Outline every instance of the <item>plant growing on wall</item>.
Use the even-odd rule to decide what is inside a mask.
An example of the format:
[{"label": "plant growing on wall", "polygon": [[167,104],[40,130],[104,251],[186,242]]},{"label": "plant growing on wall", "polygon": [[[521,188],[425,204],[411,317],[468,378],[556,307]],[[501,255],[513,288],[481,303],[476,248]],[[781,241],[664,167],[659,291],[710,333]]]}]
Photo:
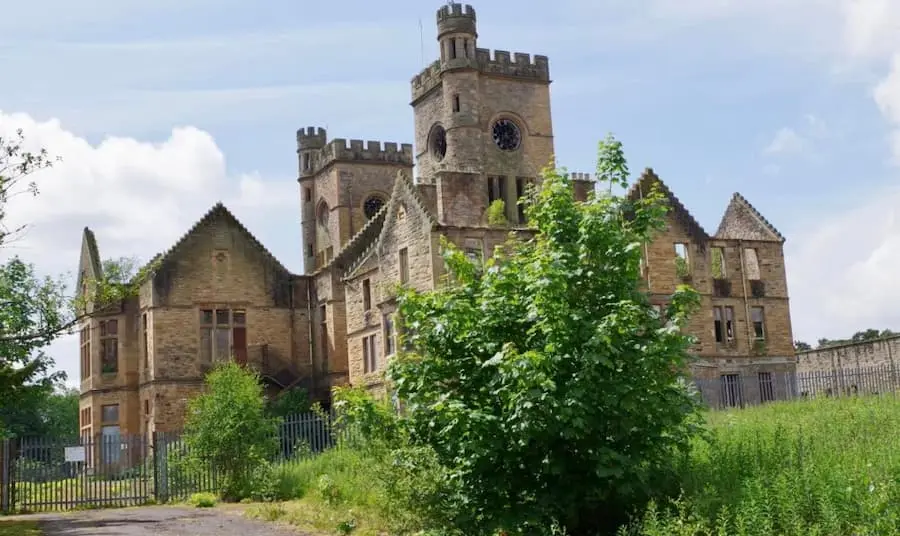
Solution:
[{"label": "plant growing on wall", "polygon": [[538,232],[534,238],[510,243],[501,259],[490,259],[480,275],[464,253],[447,242],[444,255],[451,273],[446,284],[430,292],[400,291],[398,313],[412,350],[399,352],[386,371],[404,408],[403,420],[413,444],[431,449],[456,492],[447,499],[455,505],[453,524],[459,534],[544,534],[539,530],[558,523],[571,535],[595,534],[605,523],[615,527],[628,510],[663,489],[669,464],[687,450],[695,425],[695,404],[682,378],[693,338],[680,331],[700,301],[695,291],[681,284],[672,296],[661,321],[640,286],[640,248],[665,226],[666,203],[657,188],[639,200],[613,194],[612,186],[627,187],[628,172],[621,144],[611,137],[600,143],[597,177],[611,188],[585,203],[576,203],[571,181],[553,168],[543,171],[543,185],[528,209],[528,219]]},{"label": "plant growing on wall", "polygon": [[488,224],[496,226],[503,226],[508,224],[508,220],[505,211],[505,202],[501,199],[496,199],[489,206],[487,212]]},{"label": "plant growing on wall", "polygon": [[688,263],[686,259],[682,257],[676,257],[675,259],[676,275],[680,278],[684,280],[690,278],[690,269]]}]

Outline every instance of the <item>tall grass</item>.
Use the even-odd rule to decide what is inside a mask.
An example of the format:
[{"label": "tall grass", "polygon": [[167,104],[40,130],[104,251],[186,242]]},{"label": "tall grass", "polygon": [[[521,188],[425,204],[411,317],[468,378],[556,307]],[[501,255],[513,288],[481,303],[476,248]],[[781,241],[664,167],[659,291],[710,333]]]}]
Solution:
[{"label": "tall grass", "polygon": [[678,463],[683,490],[681,498],[666,505],[651,504],[640,523],[620,533],[646,536],[709,535],[766,536],[774,535],[797,536],[888,535],[900,532],[900,399],[889,396],[784,402],[751,409],[709,415],[709,437],[696,440],[691,458]]}]

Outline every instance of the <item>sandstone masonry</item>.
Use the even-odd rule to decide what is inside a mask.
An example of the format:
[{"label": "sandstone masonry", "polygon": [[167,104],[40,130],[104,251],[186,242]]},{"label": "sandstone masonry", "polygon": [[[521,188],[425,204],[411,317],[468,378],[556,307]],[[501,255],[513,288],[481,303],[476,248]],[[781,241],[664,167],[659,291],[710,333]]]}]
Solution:
[{"label": "sandstone masonry", "polygon": [[[437,10],[439,58],[410,81],[414,144],[333,138],[321,127],[306,126],[296,133],[304,274],[294,274],[279,263],[223,205],[215,205],[176,245],[153,260],[156,267],[137,296],[110,310],[94,310],[82,327],[82,431],[86,434],[148,433],[181,429],[188,401],[202,390],[203,375],[215,361],[234,359],[259,370],[273,394],[300,386],[327,405],[332,387],[350,383],[388,394],[383,378],[384,365],[397,350],[395,287],[401,283],[424,291],[438,286],[444,271],[439,242],[446,237],[475,259],[489,259],[511,232],[524,238],[533,234],[517,202],[529,185],[540,183],[540,172],[554,157],[548,57],[479,48],[476,15],[473,7],[452,3]],[[652,170],[647,169],[628,194],[640,197],[659,187],[671,205],[667,229],[644,246],[643,277],[654,302],[662,311],[679,283],[691,284],[702,294],[702,307],[689,328],[696,337],[694,375],[726,385],[733,374],[766,375],[795,369],[782,236],[746,199],[735,193],[715,234],[706,232]],[[103,274],[95,234],[85,228],[79,270],[79,285]],[[570,174],[578,200],[585,200],[595,185],[587,173]],[[488,206],[502,199],[508,225],[490,225],[487,218]],[[729,396],[718,386],[705,396]]]}]

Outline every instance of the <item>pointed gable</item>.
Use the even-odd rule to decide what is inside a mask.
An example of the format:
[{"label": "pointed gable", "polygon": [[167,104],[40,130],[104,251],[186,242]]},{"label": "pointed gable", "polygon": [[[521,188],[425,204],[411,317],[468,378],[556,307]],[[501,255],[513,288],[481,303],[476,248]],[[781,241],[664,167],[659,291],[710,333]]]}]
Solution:
[{"label": "pointed gable", "polygon": [[86,226],[83,231],[77,279],[77,294],[80,298],[85,279],[92,279],[96,280],[102,278],[102,265],[94,232]]},{"label": "pointed gable", "polygon": [[[368,224],[353,238],[335,259],[342,258],[345,262],[346,269],[341,277],[346,278],[352,277],[353,273],[358,272],[367,260],[378,253],[384,238],[384,233],[391,229],[397,216],[398,210],[401,206],[406,210],[415,210],[424,215],[426,219],[433,228],[438,224],[434,215],[427,207],[427,201],[422,199],[419,188],[413,183],[408,174],[398,171],[390,198],[375,217],[371,219],[372,229],[367,231]],[[346,250],[347,255],[342,257]],[[374,225],[376,219],[380,220]]]},{"label": "pointed gable", "polygon": [[655,183],[658,187],[660,192],[667,198],[670,209],[670,213],[674,218],[697,243],[706,242],[709,238],[708,234],[675,195],[655,173],[652,168],[646,168],[636,183],[628,191],[628,197],[633,200],[639,199],[650,192]]},{"label": "pointed gable", "polygon": [[775,241],[783,243],[785,239],[773,225],[740,194],[735,192],[728,206],[718,228],[715,237],[722,239],[754,240],[761,241]]},{"label": "pointed gable", "polygon": [[169,249],[155,256],[148,265],[154,264],[158,268],[175,259],[194,235],[202,228],[219,220],[223,220],[239,230],[258,251],[280,271],[287,275],[291,275],[290,271],[282,264],[274,256],[222,203],[218,202],[199,220]]}]

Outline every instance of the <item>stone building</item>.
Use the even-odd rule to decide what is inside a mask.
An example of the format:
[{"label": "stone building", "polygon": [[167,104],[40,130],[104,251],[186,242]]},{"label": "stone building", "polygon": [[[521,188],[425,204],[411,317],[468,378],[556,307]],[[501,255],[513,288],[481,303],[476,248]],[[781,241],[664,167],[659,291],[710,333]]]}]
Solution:
[{"label": "stone building", "polygon": [[[517,201],[554,154],[548,57],[478,48],[475,10],[453,3],[437,11],[439,59],[411,79],[415,145],[331,138],[322,128],[308,127],[296,132],[304,273],[296,275],[280,264],[226,208],[217,204],[176,245],[156,258],[157,267],[136,297],[111,310],[95,311],[82,327],[82,428],[85,434],[144,433],[181,428],[186,400],[200,389],[204,372],[217,361],[233,358],[258,368],[274,392],[299,386],[309,390],[313,398],[327,402],[331,386],[353,383],[383,392],[382,369],[396,349],[394,287],[399,281],[422,291],[436,287],[443,271],[438,242],[445,236],[473,257],[484,259],[512,232],[530,233]],[[793,352],[781,236],[741,195],[735,195],[716,234],[708,235],[666,188],[673,207],[669,229],[645,248],[644,273],[655,303],[663,305],[679,281],[691,282],[703,295],[703,307],[690,328],[699,336],[697,374],[726,382],[736,370],[764,374],[792,367]],[[99,252],[93,233],[85,229],[78,283],[100,274]],[[495,200],[504,200],[507,226],[488,225],[487,209]],[[593,186],[588,174],[573,175],[576,197],[584,200]],[[648,169],[629,193],[641,196],[658,178]]]}]

